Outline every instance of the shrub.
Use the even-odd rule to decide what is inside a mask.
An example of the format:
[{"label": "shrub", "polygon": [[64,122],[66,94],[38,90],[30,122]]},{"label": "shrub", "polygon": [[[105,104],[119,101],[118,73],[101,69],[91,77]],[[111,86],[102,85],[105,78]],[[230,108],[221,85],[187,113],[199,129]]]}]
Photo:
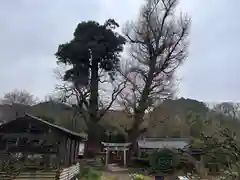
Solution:
[{"label": "shrub", "polygon": [[146,159],[137,159],[133,161],[134,165],[134,166],[139,167],[147,167],[145,168],[149,167],[149,159],[148,158]]},{"label": "shrub", "polygon": [[82,169],[81,174],[81,179],[86,180],[100,180],[101,178],[101,172],[89,167],[86,167]]},{"label": "shrub", "polygon": [[88,173],[88,179],[91,180],[99,180],[101,177],[101,172],[98,171],[91,168],[90,167],[90,171]]},{"label": "shrub", "polygon": [[85,165],[86,166],[81,167],[80,172],[80,176],[83,177],[87,176],[88,173],[90,169],[90,167]]},{"label": "shrub", "polygon": [[150,165],[153,171],[157,173],[172,173],[176,168],[179,164],[179,160],[178,156],[174,152],[169,149],[166,149],[166,148],[154,153],[150,156]]},{"label": "shrub", "polygon": [[131,174],[130,176],[130,180],[144,180],[144,176],[140,174]]}]

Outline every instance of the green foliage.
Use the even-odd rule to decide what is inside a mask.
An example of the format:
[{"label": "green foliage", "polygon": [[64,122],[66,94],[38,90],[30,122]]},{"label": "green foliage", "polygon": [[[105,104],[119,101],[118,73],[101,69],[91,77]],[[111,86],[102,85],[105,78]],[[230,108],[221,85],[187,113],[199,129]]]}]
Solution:
[{"label": "green foliage", "polygon": [[81,166],[80,172],[80,176],[83,177],[87,175],[89,171],[90,167],[85,165],[85,164]]},{"label": "green foliage", "polygon": [[163,149],[158,152],[153,153],[150,157],[150,165],[153,170],[154,171],[158,173],[172,173],[179,164],[179,159],[176,153],[175,153],[171,150],[166,148],[164,149]]},{"label": "green foliage", "polygon": [[204,129],[204,119],[200,116],[202,115],[194,114],[196,115],[189,118],[192,118],[188,121],[192,121],[190,123],[190,136],[195,138],[199,138]]},{"label": "green foliage", "polygon": [[100,180],[102,175],[101,172],[89,167],[84,167],[81,171],[80,178],[84,180]]},{"label": "green foliage", "polygon": [[194,149],[203,148],[204,144],[204,143],[201,139],[197,138],[194,138],[191,143],[190,146],[191,144],[191,148],[196,148]]},{"label": "green foliage", "polygon": [[199,137],[204,128],[204,120],[206,119],[207,115],[210,111],[208,107],[202,102],[196,101],[198,100],[180,98],[176,100],[167,100],[160,104],[158,108],[149,114],[150,120],[147,133],[149,137],[188,137],[190,136],[195,137]]},{"label": "green foliage", "polygon": [[168,106],[173,108],[173,111],[178,112],[182,113],[184,109],[184,111],[185,113],[192,112],[199,114],[207,114],[205,113],[209,112],[209,108],[202,102],[193,99],[189,99],[182,98],[175,100],[165,100],[167,101],[163,102],[163,106],[167,107]]},{"label": "green foliage", "polygon": [[78,93],[71,93],[70,97],[66,95],[63,99],[73,98],[77,99],[78,109],[82,114],[83,105],[89,116],[84,116],[87,127],[88,135],[88,140],[97,142],[101,140],[101,135],[102,130],[96,131],[98,129],[98,123],[102,116],[99,106],[99,84],[101,79],[101,75],[106,73],[110,76],[109,82],[113,81],[116,73],[119,68],[120,54],[122,52],[125,41],[124,37],[114,31],[115,28],[119,26],[113,19],[109,19],[102,25],[94,21],[83,22],[79,23],[74,33],[73,39],[69,42],[60,45],[55,55],[58,59],[58,63],[61,63],[70,68],[65,71],[63,80],[69,82],[73,85],[70,89],[74,88]]},{"label": "green foliage", "polygon": [[127,141],[124,135],[120,134],[120,132],[116,132],[116,134],[106,135],[104,139],[102,140],[106,142],[119,143],[123,143]]},{"label": "green foliage", "polygon": [[220,129],[217,135],[207,136],[203,136],[202,140],[204,143],[202,150],[203,152],[204,161],[207,165],[207,163],[211,163],[217,164],[220,169],[224,170],[228,170],[240,162],[239,160],[240,151],[239,142],[237,141],[236,140],[234,135],[230,130],[226,129]]},{"label": "green foliage", "polygon": [[[104,25],[100,25],[100,24],[94,21],[81,22],[77,27],[74,33],[74,38],[70,42],[60,45],[56,54],[59,63],[63,63],[67,65],[71,65],[71,68],[65,72],[64,80],[73,82],[84,85],[88,84],[90,75],[90,71],[98,71],[99,67],[113,75],[114,70],[118,68],[119,64],[119,55],[122,51],[125,40],[122,36],[114,32],[113,29],[119,25],[113,20],[109,19]],[[96,67],[93,67],[94,63]]]},{"label": "green foliage", "polygon": [[85,129],[86,131],[86,126],[84,121],[82,117],[78,114],[75,113],[75,109],[74,109],[71,107],[59,102],[49,101],[45,101],[47,102],[42,102],[37,104],[33,106],[31,106],[30,112],[35,116],[43,119],[52,123],[56,124],[73,131],[80,132],[78,133],[84,132]]},{"label": "green foliage", "polygon": [[141,174],[131,174],[130,176],[130,180],[144,180],[144,176]]}]

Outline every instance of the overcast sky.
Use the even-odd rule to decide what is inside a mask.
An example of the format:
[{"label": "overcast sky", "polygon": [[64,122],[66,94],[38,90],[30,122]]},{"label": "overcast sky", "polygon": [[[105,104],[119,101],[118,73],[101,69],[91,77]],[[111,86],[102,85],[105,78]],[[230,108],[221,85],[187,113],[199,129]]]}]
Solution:
[{"label": "overcast sky", "polygon": [[[142,0],[67,0],[0,0],[0,59],[1,63],[0,76],[0,96],[9,91],[15,88],[28,90],[40,98],[52,92],[56,83],[55,77],[53,75],[53,70],[56,66],[56,60],[53,54],[57,51],[58,44],[64,43],[72,38],[72,34],[78,23],[84,20],[94,20],[102,22],[108,18],[114,18],[121,24],[136,17]],[[192,24],[190,38],[191,42],[189,50],[189,57],[184,65],[179,71],[178,75],[181,80],[179,88],[179,95],[183,96],[211,102],[226,101],[240,101],[240,78],[238,78],[238,68],[240,71],[240,48],[239,44],[240,38],[240,15],[239,11],[240,1],[238,0],[218,0],[181,0],[180,6],[183,11],[188,12],[192,19]]]}]

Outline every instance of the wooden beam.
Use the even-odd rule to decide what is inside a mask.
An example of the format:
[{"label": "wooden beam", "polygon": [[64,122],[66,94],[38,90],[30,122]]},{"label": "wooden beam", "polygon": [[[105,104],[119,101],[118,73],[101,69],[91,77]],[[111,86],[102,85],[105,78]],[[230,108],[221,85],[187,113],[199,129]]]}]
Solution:
[{"label": "wooden beam", "polygon": [[10,148],[6,151],[8,152],[15,153],[20,152],[24,153],[37,154],[57,154],[57,151],[53,150],[50,151],[49,149],[40,149],[38,148],[34,149],[30,149],[14,148]]},{"label": "wooden beam", "polygon": [[43,139],[43,135],[45,134],[40,133],[42,134],[27,133],[0,133],[0,137],[1,135],[3,139],[12,138],[24,138],[39,139]]},{"label": "wooden beam", "polygon": [[129,150],[129,148],[123,147],[105,147],[104,150],[116,151],[120,151]]},{"label": "wooden beam", "polygon": [[131,143],[110,143],[102,142],[103,146],[112,147],[127,147],[131,145]]}]

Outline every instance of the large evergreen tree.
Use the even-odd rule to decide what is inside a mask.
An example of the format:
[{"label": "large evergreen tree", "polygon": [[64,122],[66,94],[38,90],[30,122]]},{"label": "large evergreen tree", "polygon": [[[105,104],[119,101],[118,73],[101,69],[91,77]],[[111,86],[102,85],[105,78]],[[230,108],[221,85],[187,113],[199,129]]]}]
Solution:
[{"label": "large evergreen tree", "polygon": [[[125,39],[119,34],[114,31],[115,28],[119,26],[113,19],[109,19],[102,25],[94,21],[81,22],[75,30],[73,39],[69,42],[60,45],[56,54],[55,54],[58,60],[58,63],[62,63],[68,67],[63,77],[63,80],[71,83],[71,88],[72,94],[68,94],[69,96],[74,94],[77,101],[77,105],[79,112],[83,114],[90,133],[93,129],[93,134],[97,135],[96,130],[99,128],[96,128],[98,122],[101,118],[108,108],[109,109],[112,103],[109,104],[104,111],[99,107],[99,84],[101,81],[101,73],[109,74],[109,82],[114,80],[115,73],[119,66],[120,54],[122,52]],[[116,89],[113,93],[117,93]],[[113,97],[111,101],[115,101]],[[93,137],[94,140],[97,137]]]}]

